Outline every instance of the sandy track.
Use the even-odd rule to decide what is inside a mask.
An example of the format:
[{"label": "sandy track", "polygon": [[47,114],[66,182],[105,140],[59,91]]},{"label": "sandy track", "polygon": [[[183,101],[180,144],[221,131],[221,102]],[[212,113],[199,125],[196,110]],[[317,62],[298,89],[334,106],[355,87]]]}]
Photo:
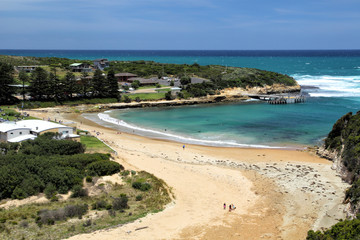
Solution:
[{"label": "sandy track", "polygon": [[[32,114],[41,117],[48,116],[52,118],[73,120],[79,123],[78,127],[91,132],[96,131],[103,133],[99,137],[113,147],[118,153],[118,161],[128,168],[137,170],[141,169],[149,172],[164,180],[172,188],[176,198],[164,211],[144,218],[117,228],[74,236],[70,239],[238,239],[304,239],[308,230],[314,228],[328,227],[339,219],[345,217],[342,202],[344,191],[347,187],[331,169],[331,163],[305,152],[284,150],[256,149],[221,148],[189,145],[182,151],[182,144],[166,141],[154,140],[127,134],[116,134],[116,130],[107,129],[98,125],[75,114],[51,114],[35,112]],[[222,209],[223,202],[236,204],[237,210],[230,213]],[[148,227],[141,230],[134,229]]]}]

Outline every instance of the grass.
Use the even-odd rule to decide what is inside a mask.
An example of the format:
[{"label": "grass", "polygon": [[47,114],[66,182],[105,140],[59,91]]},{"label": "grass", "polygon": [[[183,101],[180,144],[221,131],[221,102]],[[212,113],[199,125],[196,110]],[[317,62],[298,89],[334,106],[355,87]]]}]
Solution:
[{"label": "grass", "polygon": [[[94,186],[102,192],[94,197],[73,198],[62,202],[51,202],[40,204],[30,204],[4,210],[0,210],[0,239],[60,239],[67,238],[76,234],[92,232],[101,229],[114,227],[137,219],[145,216],[149,213],[159,212],[163,209],[165,205],[171,201],[169,189],[165,183],[151,174],[144,172],[137,173],[139,174],[123,177],[124,185],[106,183],[108,187],[100,186]],[[63,221],[56,221],[54,225],[49,225],[45,224],[40,227],[36,224],[37,213],[41,210],[46,209],[58,209],[70,205],[87,204],[89,207],[89,212],[80,219],[76,218],[70,219]],[[106,209],[98,209],[94,210],[91,206],[95,203],[102,200],[111,205],[114,197],[118,197],[124,193],[128,198],[128,208],[122,211],[114,211],[112,215]],[[139,179],[143,179],[151,185],[150,190],[144,192],[133,188],[130,184]],[[136,201],[137,195],[142,195],[142,200]],[[87,186],[91,186],[95,183],[87,183]],[[89,221],[91,224],[84,224]]]},{"label": "grass", "polygon": [[16,106],[0,106],[0,108],[2,110],[0,113],[0,118],[2,118],[5,120],[13,121],[19,119],[17,118],[21,118],[23,120],[34,119],[38,119],[30,116],[26,116],[26,117],[21,114],[22,113],[17,112],[17,110]]},{"label": "grass", "polygon": [[80,136],[80,142],[86,146],[86,152],[94,152],[109,153],[113,153],[114,151],[101,141],[95,137],[91,136]]},{"label": "grass", "polygon": [[144,101],[151,100],[160,100],[165,98],[165,92],[161,92],[159,93],[144,93],[130,94],[128,95],[131,100],[135,100],[137,97],[141,99],[139,100],[146,100]]},{"label": "grass", "polygon": [[[91,98],[87,99],[76,99],[69,101],[60,102],[52,101],[25,101],[24,106],[25,109],[43,108],[54,107],[61,105],[74,106],[75,106],[83,104],[100,104],[115,103],[119,101],[115,98]],[[21,107],[21,103],[19,103],[18,106]]]}]

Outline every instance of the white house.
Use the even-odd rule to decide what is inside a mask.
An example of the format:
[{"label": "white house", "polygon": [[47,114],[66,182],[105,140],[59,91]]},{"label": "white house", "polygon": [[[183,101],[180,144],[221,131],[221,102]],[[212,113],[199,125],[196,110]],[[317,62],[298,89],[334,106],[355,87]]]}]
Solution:
[{"label": "white house", "polygon": [[49,132],[57,133],[61,134],[61,138],[70,138],[74,140],[79,140],[79,135],[74,134],[74,128],[69,126],[65,126],[60,124],[47,121],[37,120],[23,120],[16,122],[6,122],[0,124],[0,141],[16,142],[20,142],[29,139],[33,139],[37,136],[44,133]]},{"label": "white house", "polygon": [[24,127],[13,122],[6,122],[0,124],[0,141],[5,142],[19,142],[30,139],[34,139],[37,137],[36,136],[30,133],[32,129]]}]

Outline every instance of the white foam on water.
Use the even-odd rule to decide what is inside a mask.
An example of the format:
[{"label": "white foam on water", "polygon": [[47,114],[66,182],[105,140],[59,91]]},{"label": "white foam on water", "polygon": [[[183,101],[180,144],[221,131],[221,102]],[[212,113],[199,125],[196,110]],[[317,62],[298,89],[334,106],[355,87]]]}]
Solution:
[{"label": "white foam on water", "polygon": [[145,135],[147,133],[152,135],[157,136],[163,139],[168,139],[184,143],[204,145],[213,146],[225,146],[232,147],[255,148],[266,148],[283,149],[288,147],[282,147],[262,145],[243,144],[237,143],[233,141],[211,140],[197,139],[189,137],[186,137],[169,133],[158,131],[152,129],[148,129],[136,126],[128,123],[122,120],[114,118],[104,113],[100,113],[97,115],[100,120],[113,124],[130,129],[137,131]]},{"label": "white foam on water", "polygon": [[297,81],[300,85],[313,86],[319,89],[306,89],[310,96],[315,97],[360,97],[360,76],[333,76],[325,75],[321,76],[303,75],[292,75]]}]

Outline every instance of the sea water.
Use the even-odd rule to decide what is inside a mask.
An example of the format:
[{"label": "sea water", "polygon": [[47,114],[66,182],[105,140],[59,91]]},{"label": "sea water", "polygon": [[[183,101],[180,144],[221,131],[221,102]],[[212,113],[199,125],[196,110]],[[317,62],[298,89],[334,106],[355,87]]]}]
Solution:
[{"label": "sea water", "polygon": [[217,64],[226,66],[249,67],[279,72],[294,77],[300,85],[304,85],[304,92],[309,96],[305,103],[282,105],[271,105],[261,102],[253,102],[230,104],[220,104],[141,109],[115,110],[104,114],[87,116],[95,121],[125,131],[152,137],[169,139],[184,142],[210,145],[231,146],[249,146],[262,147],[267,146],[276,147],[280,146],[309,145],[319,144],[328,133],[337,119],[348,112],[355,112],[359,111],[360,95],[360,50],[314,51],[133,51],[43,50],[0,50],[0,54],[49,57],[64,57],[76,59],[84,59],[107,58],[111,60],[149,60],[164,63],[183,63],[190,64],[197,63],[202,65]]}]

